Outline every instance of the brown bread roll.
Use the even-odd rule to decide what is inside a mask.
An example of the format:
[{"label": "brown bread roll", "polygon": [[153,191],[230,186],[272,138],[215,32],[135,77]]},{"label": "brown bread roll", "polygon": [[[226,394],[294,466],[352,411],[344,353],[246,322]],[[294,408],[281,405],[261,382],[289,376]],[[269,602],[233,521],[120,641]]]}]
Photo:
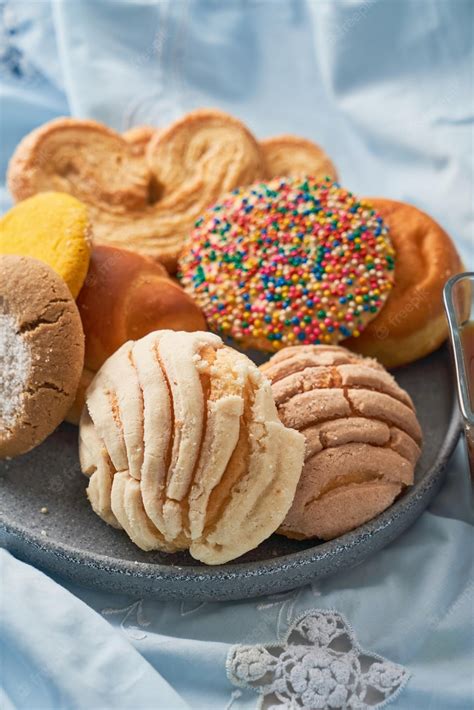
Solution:
[{"label": "brown bread roll", "polygon": [[155,330],[166,328],[185,331],[206,330],[206,322],[200,309],[175,280],[171,279],[162,265],[148,257],[110,246],[95,246],[92,252],[88,275],[77,302],[85,333],[85,368],[82,374],[74,403],[67,415],[69,423],[78,424],[84,404],[86,391],[97,370],[125,341],[137,339]]},{"label": "brown bread roll", "polygon": [[108,246],[96,246],[92,252],[88,275],[77,300],[86,338],[85,367],[96,372],[109,356],[128,340],[135,340],[155,330],[164,329],[191,331],[206,329],[205,319],[200,309],[175,281],[170,279],[164,267],[154,260],[126,250]]},{"label": "brown bread roll", "polygon": [[395,275],[394,286],[381,312],[368,325],[359,337],[346,340],[343,345],[366,356],[375,357],[385,366],[390,368],[404,365],[427,355],[439,347],[447,339],[448,329],[443,306],[442,291],[448,278],[463,270],[461,260],[451,239],[438,223],[425,213],[414,206],[383,198],[371,198],[372,205],[382,216],[389,229],[389,235],[395,250]]}]

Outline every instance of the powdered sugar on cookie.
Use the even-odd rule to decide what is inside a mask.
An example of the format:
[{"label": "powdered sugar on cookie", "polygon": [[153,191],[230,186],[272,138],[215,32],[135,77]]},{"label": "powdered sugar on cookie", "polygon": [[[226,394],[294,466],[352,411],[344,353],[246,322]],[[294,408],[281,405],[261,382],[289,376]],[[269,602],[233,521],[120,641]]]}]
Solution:
[{"label": "powdered sugar on cookie", "polygon": [[31,351],[20,332],[17,321],[13,315],[5,313],[0,313],[0,427],[8,429],[15,423],[21,413],[23,405],[23,395],[28,379],[31,366]]}]

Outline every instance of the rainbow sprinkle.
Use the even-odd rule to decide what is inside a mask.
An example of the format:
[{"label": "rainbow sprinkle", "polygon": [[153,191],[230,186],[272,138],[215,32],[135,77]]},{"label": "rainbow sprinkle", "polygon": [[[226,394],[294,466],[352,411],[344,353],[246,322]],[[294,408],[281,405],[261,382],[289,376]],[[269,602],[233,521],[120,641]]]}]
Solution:
[{"label": "rainbow sprinkle", "polygon": [[393,284],[394,252],[383,220],[367,201],[361,200],[329,179],[322,182],[309,178],[281,178],[232,191],[220,203],[209,209],[197,223],[180,262],[180,277],[185,288],[202,308],[212,331],[264,350],[276,350],[286,345],[301,344],[336,343],[350,336],[357,337],[365,326],[380,310]]}]

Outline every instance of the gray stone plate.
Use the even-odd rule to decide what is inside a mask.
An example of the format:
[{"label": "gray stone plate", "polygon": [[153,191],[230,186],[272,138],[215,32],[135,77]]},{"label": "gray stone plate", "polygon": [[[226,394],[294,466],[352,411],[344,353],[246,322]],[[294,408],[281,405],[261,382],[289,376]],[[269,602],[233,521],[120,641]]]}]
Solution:
[{"label": "gray stone plate", "polygon": [[[394,539],[416,520],[436,493],[442,481],[444,468],[458,438],[460,427],[447,349],[443,348],[431,356],[395,372],[398,381],[413,397],[425,437],[423,452],[417,468],[415,485],[389,509],[375,519],[352,532],[330,542],[294,541],[275,535],[236,562],[217,567],[207,567],[198,563],[187,554],[146,553],[133,546],[124,533],[108,526],[93,513],[85,496],[86,479],[80,472],[77,454],[77,428],[64,424],[42,445],[27,455],[0,464],[0,541],[18,557],[52,573],[84,585],[111,591],[165,599],[215,600],[238,599],[286,590],[360,562]],[[45,506],[49,513],[40,513]]]}]

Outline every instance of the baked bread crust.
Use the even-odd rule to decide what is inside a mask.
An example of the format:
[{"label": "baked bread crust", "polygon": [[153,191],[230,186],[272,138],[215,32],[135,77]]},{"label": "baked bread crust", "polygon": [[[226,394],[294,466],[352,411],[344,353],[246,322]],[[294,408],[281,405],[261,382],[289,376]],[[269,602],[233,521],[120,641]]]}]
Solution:
[{"label": "baked bread crust", "polygon": [[176,282],[171,279],[163,266],[153,259],[126,250],[98,244],[92,251],[88,275],[77,300],[86,338],[85,367],[95,372],[126,340],[136,340],[155,330],[168,329],[188,331],[206,330],[206,322],[201,310]]},{"label": "baked bread crust", "polygon": [[356,352],[376,358],[387,367],[398,367],[423,357],[435,350],[446,340],[448,333],[442,298],[443,287],[449,278],[462,270],[461,260],[451,239],[438,223],[423,211],[409,204],[383,198],[369,198],[375,208],[379,211],[389,228],[389,234],[396,252],[394,286],[382,310],[357,338],[347,339],[343,344]]},{"label": "baked bread crust", "polygon": [[93,249],[87,278],[77,300],[85,335],[85,365],[74,403],[65,418],[71,423],[78,425],[85,400],[86,390],[96,373],[106,360],[126,341],[138,339],[155,330],[170,328],[174,330],[195,331],[206,329],[206,321],[200,309],[175,280],[171,279],[166,270],[159,262],[136,253],[110,246],[98,245]]}]

